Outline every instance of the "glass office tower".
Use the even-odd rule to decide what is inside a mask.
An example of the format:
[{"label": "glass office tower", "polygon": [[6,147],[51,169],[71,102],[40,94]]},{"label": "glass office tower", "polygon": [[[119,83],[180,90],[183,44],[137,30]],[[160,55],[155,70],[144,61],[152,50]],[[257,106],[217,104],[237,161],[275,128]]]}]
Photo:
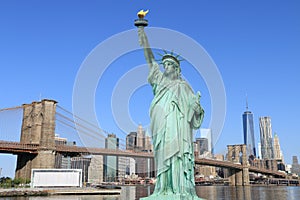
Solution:
[{"label": "glass office tower", "polygon": [[247,111],[244,112],[242,116],[243,118],[243,126],[244,144],[248,145],[247,146],[247,157],[252,156],[256,157],[256,149],[255,144],[254,129],[253,116],[252,112],[248,111],[248,108]]},{"label": "glass office tower", "polygon": [[[118,171],[118,157],[116,156],[107,156],[107,155],[103,157],[104,164],[103,175],[104,182],[115,182],[117,181]],[[111,149],[115,150],[119,149],[119,138],[117,138],[115,134],[108,134],[108,136],[105,140],[105,148],[107,149]]]}]

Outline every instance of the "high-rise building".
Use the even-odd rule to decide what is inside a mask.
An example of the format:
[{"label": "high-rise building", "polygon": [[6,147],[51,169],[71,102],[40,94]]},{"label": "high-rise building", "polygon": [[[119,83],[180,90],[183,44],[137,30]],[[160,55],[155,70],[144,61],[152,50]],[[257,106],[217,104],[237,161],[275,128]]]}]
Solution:
[{"label": "high-rise building", "polygon": [[67,143],[67,139],[66,138],[62,138],[58,135],[60,134],[55,134],[55,139],[54,137],[55,141],[55,145],[66,145]]},{"label": "high-rise building", "polygon": [[135,160],[133,158],[127,157],[118,157],[118,177],[119,179],[123,179],[127,177],[129,175],[135,174]]},{"label": "high-rise building", "polygon": [[297,156],[293,156],[292,159],[293,163],[292,164],[291,172],[296,174],[299,175],[300,175],[300,165],[299,165]]},{"label": "high-rise building", "polygon": [[[126,149],[128,150],[132,150],[136,152],[151,152],[153,148],[153,147],[150,136],[146,135],[146,133],[142,126],[143,125],[139,125],[137,131],[135,132],[130,132],[126,137]],[[143,177],[153,177],[154,175],[154,164],[153,159],[137,158],[135,158],[135,172],[138,176]]]},{"label": "high-rise building", "polygon": [[204,153],[209,151],[208,146],[208,139],[206,138],[196,138],[196,141],[198,149],[199,155],[203,155]]},{"label": "high-rise building", "polygon": [[98,184],[102,182],[103,182],[103,164],[103,156],[101,155],[92,155],[90,165],[88,169],[88,182],[92,184]]},{"label": "high-rise building", "polygon": [[126,149],[129,150],[134,150],[137,146],[137,132],[130,132],[126,137]]},{"label": "high-rise building", "polygon": [[126,157],[124,164],[125,164],[125,178],[133,174],[135,174],[136,170],[135,169],[136,163],[135,159],[130,157]]},{"label": "high-rise building", "polygon": [[293,156],[292,159],[292,164],[299,164],[298,161],[298,160],[297,156]]},{"label": "high-rise building", "polygon": [[258,155],[258,158],[262,159],[260,158],[262,158],[261,149],[261,143],[259,141],[258,146],[258,153],[257,151]]},{"label": "high-rise building", "polygon": [[145,138],[145,151],[152,152],[153,150],[153,146],[151,140],[152,142],[151,137],[151,136],[146,135]]},{"label": "high-rise building", "polygon": [[82,174],[83,174],[82,178],[82,182],[84,183],[88,182],[88,176],[89,178],[88,172],[89,174],[89,169],[88,171],[91,161],[91,157],[72,157],[71,160],[71,168],[74,169],[82,169]]},{"label": "high-rise building", "polygon": [[275,132],[274,137],[274,144],[273,142],[274,146],[274,159],[278,160],[283,161],[283,157],[280,146],[279,138],[277,134]]},{"label": "high-rise building", "polygon": [[298,161],[298,160],[297,156],[293,156],[292,159],[292,164],[299,164]]},{"label": "high-rise building", "polygon": [[212,137],[212,130],[210,129],[204,128],[200,128],[200,132],[201,138],[207,138],[208,142],[208,152],[211,154],[213,154],[213,150]]},{"label": "high-rise building", "polygon": [[193,144],[194,150],[194,154],[195,158],[198,158],[199,156],[199,150],[198,145],[196,141],[194,141]]},{"label": "high-rise building", "polygon": [[272,133],[271,118],[269,117],[260,117],[259,120],[260,132],[261,150],[262,155],[262,159],[274,159],[273,142],[272,137]]},{"label": "high-rise building", "polygon": [[[71,157],[69,155],[57,154],[55,156],[55,168],[62,169],[71,169]],[[62,138],[58,135],[60,134],[55,134],[55,145],[62,145],[73,146],[77,144],[74,142],[67,141],[67,139],[66,138]]]},{"label": "high-rise building", "polygon": [[[105,182],[113,182],[117,181],[118,171],[118,157],[116,156],[104,156],[104,165],[103,174],[103,178]],[[117,138],[115,134],[108,134],[108,136],[105,140],[105,148],[110,149],[119,149],[119,138]]]},{"label": "high-rise building", "polygon": [[248,103],[247,101],[246,110],[242,115],[243,121],[243,128],[244,144],[246,145],[247,153],[247,157],[252,156],[257,157],[255,144],[254,129],[253,116],[252,112],[248,110]]},{"label": "high-rise building", "polygon": [[137,136],[137,141],[136,143],[137,147],[143,149],[145,146],[145,132],[141,124],[138,125]]},{"label": "high-rise building", "polygon": [[151,140],[151,136],[147,135],[141,124],[140,126],[139,124],[138,129],[136,132],[130,132],[126,137],[126,148],[127,150],[144,151],[144,152],[147,151],[151,152],[153,148],[152,142]]}]

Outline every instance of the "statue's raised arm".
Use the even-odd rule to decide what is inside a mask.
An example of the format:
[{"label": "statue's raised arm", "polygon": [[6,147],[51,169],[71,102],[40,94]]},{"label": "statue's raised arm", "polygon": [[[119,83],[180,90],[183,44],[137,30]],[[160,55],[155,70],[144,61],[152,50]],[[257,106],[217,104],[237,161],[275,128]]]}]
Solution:
[{"label": "statue's raised arm", "polygon": [[141,10],[138,14],[139,19],[135,20],[135,26],[139,27],[138,28],[139,44],[144,48],[144,52],[145,58],[150,68],[152,67],[155,62],[154,56],[149,44],[147,36],[144,30],[144,27],[148,25],[148,21],[145,19],[144,18],[145,16],[148,12],[148,10],[146,11]]},{"label": "statue's raised arm", "polygon": [[153,67],[152,66],[155,61],[153,53],[151,48],[150,47],[147,36],[144,30],[144,27],[139,27],[138,29],[139,41],[141,46],[144,47],[144,52],[145,58],[147,62],[149,65],[149,67]]}]

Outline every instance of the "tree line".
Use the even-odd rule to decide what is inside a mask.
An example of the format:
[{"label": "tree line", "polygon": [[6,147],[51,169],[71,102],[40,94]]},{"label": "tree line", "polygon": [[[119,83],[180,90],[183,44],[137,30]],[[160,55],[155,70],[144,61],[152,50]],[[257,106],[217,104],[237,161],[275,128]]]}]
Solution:
[{"label": "tree line", "polygon": [[18,178],[13,179],[9,177],[1,177],[0,180],[0,187],[3,188],[21,187],[29,187],[30,179]]}]

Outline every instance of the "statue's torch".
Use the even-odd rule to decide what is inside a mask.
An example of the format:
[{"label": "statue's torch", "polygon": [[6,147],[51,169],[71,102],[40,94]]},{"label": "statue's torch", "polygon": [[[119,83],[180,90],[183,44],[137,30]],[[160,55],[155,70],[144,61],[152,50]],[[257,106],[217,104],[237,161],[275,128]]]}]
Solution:
[{"label": "statue's torch", "polygon": [[144,19],[144,18],[149,11],[149,10],[146,11],[142,10],[137,13],[138,19],[137,18],[134,22],[134,25],[138,27],[146,27],[148,24],[148,20]]}]

